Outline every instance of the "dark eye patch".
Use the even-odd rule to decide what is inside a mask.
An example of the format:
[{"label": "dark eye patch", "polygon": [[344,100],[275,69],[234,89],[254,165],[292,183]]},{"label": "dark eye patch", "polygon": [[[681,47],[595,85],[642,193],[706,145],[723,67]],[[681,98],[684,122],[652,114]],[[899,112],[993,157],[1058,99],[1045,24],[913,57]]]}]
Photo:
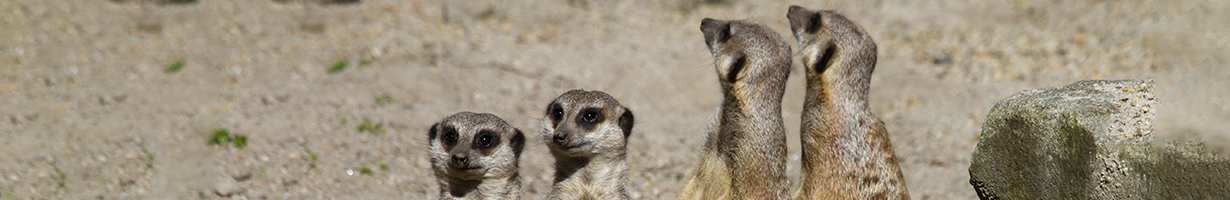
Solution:
[{"label": "dark eye patch", "polygon": [[563,107],[556,103],[552,103],[552,104],[548,106],[548,112],[545,114],[549,117],[548,118],[552,120],[552,125],[553,127],[558,126],[558,123],[562,120],[563,114]]},{"label": "dark eye patch", "polygon": [[599,108],[587,108],[582,110],[576,118],[577,119],[576,123],[586,130],[593,130],[593,127],[598,123],[603,121],[605,117],[601,111],[603,111]]},{"label": "dark eye patch", "polygon": [[822,18],[819,13],[814,13],[816,14],[811,15],[807,21],[805,32],[813,34],[819,31],[823,24],[822,19]]},{"label": "dark eye patch", "polygon": [[488,149],[493,147],[498,146],[499,140],[500,140],[499,135],[487,130],[485,130],[480,132],[474,137],[473,146],[478,149]]},{"label": "dark eye patch", "polygon": [[444,143],[448,146],[452,146],[456,144],[458,138],[458,134],[455,128],[451,127],[442,127],[443,131],[441,135],[442,138]]},{"label": "dark eye patch", "polygon": [[710,46],[711,48],[716,44],[723,42],[730,38],[731,34],[731,27],[729,22],[727,21],[716,20],[708,18],[702,20],[700,28],[704,37],[706,44]]},{"label": "dark eye patch", "polygon": [[728,71],[726,79],[729,81],[734,81],[737,79],[738,75],[742,70],[746,64],[746,56],[741,56],[737,59],[736,59],[734,63],[730,66],[730,70]]}]

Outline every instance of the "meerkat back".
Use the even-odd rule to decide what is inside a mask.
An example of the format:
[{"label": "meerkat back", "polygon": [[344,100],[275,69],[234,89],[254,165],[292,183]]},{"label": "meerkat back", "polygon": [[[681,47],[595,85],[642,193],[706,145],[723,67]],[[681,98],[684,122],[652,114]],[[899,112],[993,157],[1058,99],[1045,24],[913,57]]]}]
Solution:
[{"label": "meerkat back", "polygon": [[786,199],[789,186],[785,175],[786,165],[786,134],[781,115],[781,102],[790,68],[791,62],[789,45],[772,29],[746,20],[726,21],[705,18],[700,27],[714,60],[724,101],[709,122],[705,135],[705,142],[695,170],[678,199]]},{"label": "meerkat back", "polygon": [[806,71],[807,84],[800,130],[802,149],[801,185],[795,195],[794,199],[909,199],[903,176],[896,159],[883,122],[870,111],[867,97],[871,77],[876,61],[876,45],[870,36],[860,26],[841,15],[831,11],[810,10],[797,6],[791,6],[787,15],[792,31],[800,46]]},{"label": "meerkat back", "polygon": [[521,199],[521,180],[519,176],[519,159],[525,143],[524,134],[495,115],[484,113],[461,112],[447,117],[442,121],[431,126],[428,132],[430,160],[439,185],[439,199],[505,199],[514,200]]},{"label": "meerkat back", "polygon": [[627,169],[626,152],[628,138],[631,134],[634,119],[631,111],[622,105],[608,94],[600,91],[570,90],[551,102],[547,107],[542,124],[543,128],[541,135],[555,160],[555,177],[553,186],[545,199],[629,199],[625,186]]}]

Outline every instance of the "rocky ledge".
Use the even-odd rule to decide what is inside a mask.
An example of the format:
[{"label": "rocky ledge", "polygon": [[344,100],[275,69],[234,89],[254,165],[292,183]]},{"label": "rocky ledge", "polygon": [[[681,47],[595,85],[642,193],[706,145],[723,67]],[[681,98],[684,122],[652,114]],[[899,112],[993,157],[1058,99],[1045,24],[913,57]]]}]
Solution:
[{"label": "rocky ledge", "polygon": [[986,118],[969,168],[970,182],[981,199],[1222,199],[1230,197],[1230,162],[1225,158],[1211,154],[1199,143],[1174,144],[1168,143],[1155,145],[1153,140],[1154,98],[1152,81],[1138,80],[1091,80],[1078,82],[1065,86],[1026,90],[997,103]]}]

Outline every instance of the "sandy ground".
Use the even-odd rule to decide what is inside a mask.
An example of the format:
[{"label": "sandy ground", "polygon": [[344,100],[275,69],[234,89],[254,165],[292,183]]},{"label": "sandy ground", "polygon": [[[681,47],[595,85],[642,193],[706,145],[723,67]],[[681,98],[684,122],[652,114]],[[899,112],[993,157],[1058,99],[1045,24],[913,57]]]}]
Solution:
[{"label": "sandy ground", "polygon": [[[516,1],[433,1],[367,0],[352,4],[319,4],[308,1],[208,0],[181,5],[139,1],[72,1],[4,0],[0,8],[0,199],[197,199],[427,199],[437,187],[427,161],[426,130],[434,122],[459,111],[492,112],[529,133],[538,133],[545,104],[562,92],[576,88],[607,91],[632,109],[638,120],[629,143],[629,190],[636,199],[673,199],[692,170],[706,118],[720,101],[716,75],[698,28],[701,18],[752,19],[774,28],[793,45],[785,15],[788,5],[835,9],[862,25],[879,44],[879,64],[872,82],[871,107],[886,122],[913,199],[974,199],[966,170],[985,114],[999,100],[1024,89],[1063,85],[1083,79],[1155,79],[1159,101],[1156,135],[1162,140],[1202,140],[1217,152],[1226,152],[1230,134],[1230,33],[1230,4],[1199,1],[914,1],[896,0],[835,2],[808,1],[727,3],[578,0]],[[527,198],[540,198],[550,184],[551,159],[539,139],[533,139],[521,161]],[[790,138],[790,180],[798,180],[798,130],[804,81],[797,61],[783,107]],[[249,137],[245,147],[206,144],[212,130],[222,128]],[[385,133],[359,132],[362,123],[378,124]],[[346,61],[349,67],[335,74],[327,71],[337,61]],[[180,60],[186,65],[178,72],[164,73],[166,67]],[[384,94],[393,101],[377,101]]]}]

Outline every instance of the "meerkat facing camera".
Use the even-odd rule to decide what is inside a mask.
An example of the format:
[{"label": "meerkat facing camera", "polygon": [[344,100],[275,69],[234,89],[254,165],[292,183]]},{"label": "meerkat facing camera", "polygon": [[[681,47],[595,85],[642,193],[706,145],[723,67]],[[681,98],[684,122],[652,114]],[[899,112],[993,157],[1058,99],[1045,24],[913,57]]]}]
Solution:
[{"label": "meerkat facing camera", "polygon": [[725,21],[706,18],[702,20],[700,28],[714,59],[723,96],[723,102],[708,122],[705,135],[705,143],[695,170],[680,195],[678,199],[784,199],[788,197],[789,184],[786,177],[786,134],[781,113],[781,103],[792,61],[789,45],[772,29],[747,20]]},{"label": "meerkat facing camera", "polygon": [[548,104],[542,124],[542,136],[555,160],[555,178],[551,191],[546,195],[547,200],[564,199],[630,199],[625,187],[627,169],[626,158],[627,141],[634,123],[633,113],[608,94],[600,91],[570,90]]},{"label": "meerkat facing camera", "polygon": [[430,160],[439,185],[439,199],[522,199],[521,180],[519,174],[519,159],[525,143],[525,138],[522,132],[495,115],[484,113],[461,112],[445,118],[442,122],[432,125],[428,133],[430,145]]},{"label": "meerkat facing camera", "polygon": [[841,15],[831,11],[811,10],[798,6],[790,6],[787,16],[793,32],[801,48],[807,81],[807,88],[801,122],[802,166],[800,187],[794,198],[799,199],[909,199],[905,181],[896,159],[883,122],[871,112],[867,98],[871,76],[876,64],[876,45],[870,36],[860,26]]}]

